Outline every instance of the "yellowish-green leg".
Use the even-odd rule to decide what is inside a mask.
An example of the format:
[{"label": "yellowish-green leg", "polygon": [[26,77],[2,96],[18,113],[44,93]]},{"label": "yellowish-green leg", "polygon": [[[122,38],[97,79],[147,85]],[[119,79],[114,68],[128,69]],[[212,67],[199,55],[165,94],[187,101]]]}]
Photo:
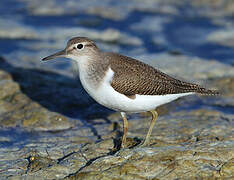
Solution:
[{"label": "yellowish-green leg", "polygon": [[121,112],[121,115],[123,119],[123,134],[122,138],[121,147],[122,148],[126,147],[126,138],[128,130],[128,121],[126,115],[126,113],[125,112]]},{"label": "yellowish-green leg", "polygon": [[158,117],[158,113],[154,110],[153,110],[149,112],[153,113],[152,114],[152,120],[147,134],[143,144],[140,146],[145,146],[149,144],[150,140],[150,135],[151,137],[152,130],[155,124]]}]

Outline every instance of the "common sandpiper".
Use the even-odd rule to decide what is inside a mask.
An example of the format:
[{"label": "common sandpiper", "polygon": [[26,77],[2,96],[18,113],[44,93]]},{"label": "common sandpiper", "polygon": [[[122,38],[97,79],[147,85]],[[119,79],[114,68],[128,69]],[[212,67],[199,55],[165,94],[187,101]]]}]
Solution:
[{"label": "common sandpiper", "polygon": [[102,105],[113,110],[120,112],[123,120],[123,133],[121,145],[122,148],[126,147],[126,137],[128,129],[128,121],[126,116],[126,112],[133,112],[135,113],[148,111],[152,113],[152,120],[148,132],[142,146],[149,144],[150,136],[158,115],[155,109],[159,106],[172,101],[180,97],[194,94],[213,95],[219,94],[216,90],[210,90],[193,83],[185,82],[174,78],[138,60],[112,52],[102,52],[93,41],[85,37],[75,37],[69,40],[65,49],[42,59],[44,61],[50,60],[56,58],[62,57],[69,58],[76,61],[76,65],[79,71],[80,80],[84,88],[90,96]]}]

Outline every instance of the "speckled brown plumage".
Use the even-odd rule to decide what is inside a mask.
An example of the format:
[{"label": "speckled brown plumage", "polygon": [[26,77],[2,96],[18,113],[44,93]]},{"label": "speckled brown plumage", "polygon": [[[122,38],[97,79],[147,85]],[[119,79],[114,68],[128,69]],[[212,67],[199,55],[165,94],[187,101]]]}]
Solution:
[{"label": "speckled brown plumage", "polygon": [[166,74],[150,66],[132,58],[124,56],[114,53],[105,53],[105,57],[109,61],[111,69],[114,71],[114,76],[111,84],[114,89],[120,93],[124,94],[127,96],[134,96],[135,94],[144,95],[156,95],[177,94],[182,93],[193,92],[201,94],[213,95],[218,94],[218,91],[208,90],[196,84],[186,82],[173,78]]}]

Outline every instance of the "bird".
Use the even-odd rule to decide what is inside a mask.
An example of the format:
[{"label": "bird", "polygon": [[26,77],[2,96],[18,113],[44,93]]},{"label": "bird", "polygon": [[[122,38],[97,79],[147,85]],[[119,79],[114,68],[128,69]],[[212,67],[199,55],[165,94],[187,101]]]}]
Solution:
[{"label": "bird", "polygon": [[216,90],[207,89],[197,84],[186,82],[172,77],[155,68],[136,59],[113,52],[105,52],[99,49],[94,41],[86,37],[72,37],[67,43],[65,49],[42,59],[42,61],[46,61],[57,58],[64,57],[75,61],[74,66],[78,70],[81,83],[84,88],[91,97],[100,104],[112,110],[120,112],[123,120],[123,133],[121,141],[121,148],[126,148],[127,144],[126,140],[128,129],[128,122],[126,113],[132,112],[130,113],[150,112],[152,115],[152,119],[148,131],[144,140],[141,144],[143,146],[149,145],[152,131],[158,117],[156,109],[159,106],[170,102],[181,97],[195,94],[206,95],[217,95],[220,93]]}]

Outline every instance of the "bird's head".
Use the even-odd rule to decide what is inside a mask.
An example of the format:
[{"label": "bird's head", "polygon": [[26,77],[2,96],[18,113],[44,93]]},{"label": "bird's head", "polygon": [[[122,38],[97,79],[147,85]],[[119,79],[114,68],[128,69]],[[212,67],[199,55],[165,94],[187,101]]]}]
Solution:
[{"label": "bird's head", "polygon": [[85,59],[85,57],[88,57],[98,52],[99,52],[99,50],[94,41],[91,40],[85,37],[74,37],[68,41],[66,48],[63,50],[46,57],[41,60],[44,61],[45,61],[57,58],[63,57],[72,59],[78,61],[82,59]]}]

